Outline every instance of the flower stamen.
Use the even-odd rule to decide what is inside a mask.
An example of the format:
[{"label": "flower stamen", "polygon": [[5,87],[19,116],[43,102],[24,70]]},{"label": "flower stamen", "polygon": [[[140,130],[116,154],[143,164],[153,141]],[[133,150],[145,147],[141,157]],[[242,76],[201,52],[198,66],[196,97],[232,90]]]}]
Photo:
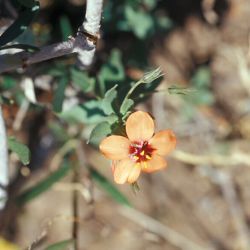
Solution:
[{"label": "flower stamen", "polygon": [[148,161],[151,160],[153,152],[155,149],[147,142],[149,141],[142,141],[138,142],[135,142],[131,143],[129,150],[129,154],[131,158],[132,159],[136,162],[139,163],[143,163]]}]

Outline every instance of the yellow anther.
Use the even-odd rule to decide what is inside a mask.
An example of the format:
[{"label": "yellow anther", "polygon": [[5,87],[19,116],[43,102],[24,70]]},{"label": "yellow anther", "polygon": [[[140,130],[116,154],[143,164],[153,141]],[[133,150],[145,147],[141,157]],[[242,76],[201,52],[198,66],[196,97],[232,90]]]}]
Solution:
[{"label": "yellow anther", "polygon": [[133,158],[135,161],[139,159],[139,157],[137,156],[133,156]]},{"label": "yellow anther", "polygon": [[148,166],[147,162],[144,161],[143,164],[143,168],[147,168]]},{"label": "yellow anther", "polygon": [[145,152],[144,150],[142,151],[141,151],[140,155],[143,156],[144,156]]},{"label": "yellow anther", "polygon": [[150,160],[152,157],[148,155],[146,155],[146,159]]}]

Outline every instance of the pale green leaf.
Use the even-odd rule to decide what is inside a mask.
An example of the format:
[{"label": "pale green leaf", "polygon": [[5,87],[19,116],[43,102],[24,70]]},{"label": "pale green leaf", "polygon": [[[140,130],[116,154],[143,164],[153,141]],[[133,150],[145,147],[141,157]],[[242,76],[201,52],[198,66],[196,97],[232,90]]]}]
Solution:
[{"label": "pale green leaf", "polygon": [[95,146],[98,146],[100,144],[101,140],[105,138],[107,135],[111,134],[112,130],[111,131],[111,126],[108,122],[104,121],[106,122],[99,123],[92,131],[90,135],[88,143],[90,143]]},{"label": "pale green leaf", "polygon": [[25,145],[17,141],[16,140],[15,138],[11,137],[9,138],[8,139],[8,147],[12,152],[16,153],[22,163],[25,165],[29,164],[30,160],[30,152],[29,148]]},{"label": "pale green leaf", "polygon": [[73,239],[68,239],[70,240],[66,240],[55,243],[51,245],[44,249],[47,250],[66,250],[70,249],[68,247],[71,245],[73,245],[74,241]]}]

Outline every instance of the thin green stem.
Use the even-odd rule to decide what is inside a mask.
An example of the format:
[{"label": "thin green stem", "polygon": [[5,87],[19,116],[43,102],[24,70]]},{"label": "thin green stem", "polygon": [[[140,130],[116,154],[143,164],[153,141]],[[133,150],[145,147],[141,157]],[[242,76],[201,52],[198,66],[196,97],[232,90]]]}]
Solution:
[{"label": "thin green stem", "polygon": [[125,100],[129,98],[130,96],[139,85],[143,83],[142,79],[141,81],[140,79],[139,81],[135,83],[135,84],[128,92],[124,99]]}]

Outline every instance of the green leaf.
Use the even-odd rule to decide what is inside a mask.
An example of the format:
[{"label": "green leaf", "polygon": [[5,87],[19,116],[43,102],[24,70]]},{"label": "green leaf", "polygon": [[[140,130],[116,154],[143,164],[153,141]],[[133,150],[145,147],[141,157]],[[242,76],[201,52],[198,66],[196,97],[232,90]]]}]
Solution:
[{"label": "green leaf", "polygon": [[196,106],[203,105],[212,105],[214,102],[214,97],[211,91],[207,89],[197,89],[197,91],[196,92],[191,94],[187,96],[185,96],[186,101],[187,100],[194,105],[198,105]]},{"label": "green leaf", "polygon": [[131,205],[128,199],[105,177],[93,168],[89,168],[90,173],[94,181],[96,181],[111,197],[119,203],[123,205],[130,206],[131,208]]},{"label": "green leaf", "polygon": [[156,4],[157,4],[157,0],[143,0],[143,2],[147,7],[148,8],[151,10],[151,9],[155,8]]},{"label": "green leaf", "polygon": [[1,96],[0,94],[0,104],[13,105],[15,103],[13,99],[12,98],[8,98],[4,96]]},{"label": "green leaf", "polygon": [[170,30],[173,26],[174,24],[173,22],[169,17],[165,16],[158,16],[155,18],[156,24],[157,24],[159,28],[166,30]]},{"label": "green leaf", "polygon": [[[160,83],[157,83],[154,81],[156,80],[160,78],[163,74],[160,68],[156,68],[156,69],[146,73],[144,75],[141,79],[132,85],[132,86],[125,97],[124,100],[129,99],[129,98],[134,92],[138,92],[136,93],[136,98],[138,98],[138,97],[142,99],[147,93],[147,92],[152,93],[158,85]],[[138,87],[144,87],[139,91],[138,91]],[[152,83],[154,82],[156,83]]]},{"label": "green leaf", "polygon": [[9,138],[8,139],[8,147],[11,151],[16,153],[22,163],[25,165],[29,164],[30,160],[30,152],[29,148],[25,145],[17,141],[16,140],[15,138],[11,137]]},{"label": "green leaf", "polygon": [[17,197],[17,201],[19,205],[23,205],[37,197],[46,191],[54,184],[66,176],[70,169],[71,168],[67,165],[69,164],[64,164],[64,165],[44,179],[37,184],[28,189],[24,191]]},{"label": "green leaf", "polygon": [[72,26],[71,25],[68,17],[64,15],[65,16],[61,16],[60,19],[60,27],[62,35],[64,41],[68,39],[69,36],[73,34]]},{"label": "green leaf", "polygon": [[0,37],[0,47],[12,41],[25,31],[30,24],[40,8],[39,2],[36,2],[35,6],[29,9],[27,9],[20,13],[19,17],[10,25]]},{"label": "green leaf", "polygon": [[32,8],[34,5],[35,7],[36,1],[34,0],[18,0],[19,3],[25,7],[30,8]]},{"label": "green leaf", "polygon": [[191,93],[197,91],[196,89],[183,87],[181,86],[173,85],[169,87],[168,90],[169,94],[177,94],[186,95]]},{"label": "green leaf", "polygon": [[101,101],[96,100],[92,100],[90,101],[83,103],[85,104],[79,105],[73,106],[73,107],[65,111],[61,112],[58,116],[63,119],[70,123],[78,123],[93,124],[98,123],[103,121],[107,118],[106,117],[102,109],[101,108]]},{"label": "green leaf", "polygon": [[45,250],[66,250],[70,249],[68,247],[74,243],[74,240],[72,239],[68,239],[70,240],[66,240],[55,243],[47,247]]},{"label": "green leaf", "polygon": [[109,115],[113,113],[115,113],[115,111],[113,107],[113,103],[117,97],[117,89],[116,91],[117,85],[116,85],[110,89],[106,92],[104,97],[102,101],[102,106],[101,106],[105,114]]},{"label": "green leaf", "polygon": [[17,84],[17,83],[16,79],[11,76],[5,75],[7,76],[3,76],[1,87],[2,89],[6,90],[14,88]]},{"label": "green leaf", "polygon": [[50,122],[49,125],[49,129],[50,129],[52,133],[55,137],[60,143],[64,143],[68,140],[70,140],[70,136],[68,134],[66,130],[61,123],[59,123],[55,121],[56,122]]},{"label": "green leaf", "polygon": [[129,5],[126,5],[125,10],[125,15],[131,29],[139,39],[144,39],[153,29],[154,25],[152,17],[147,13],[141,10],[135,9]]},{"label": "green leaf", "polygon": [[150,83],[163,76],[164,74],[162,72],[161,68],[159,67],[151,71],[145,73],[141,81],[144,83]]},{"label": "green leaf", "polygon": [[125,74],[124,69],[121,58],[121,53],[119,50],[115,49],[113,49],[109,58],[108,62],[102,66],[99,76],[100,77],[105,81],[120,81],[124,79],[125,78]]},{"label": "green leaf", "polygon": [[64,76],[65,77],[63,77],[59,79],[59,83],[57,88],[55,94],[52,105],[53,105],[53,110],[58,113],[62,111],[62,109],[64,98],[64,93],[68,82],[68,78]]},{"label": "green leaf", "polygon": [[77,86],[85,93],[86,93],[93,90],[95,85],[95,79],[91,77],[88,76],[86,72],[81,71],[75,68],[71,68],[70,72],[70,76],[73,84]]},{"label": "green leaf", "polygon": [[105,138],[107,135],[111,134],[112,130],[111,131],[111,126],[108,122],[104,121],[106,122],[102,122],[97,125],[96,126],[92,131],[89,138],[88,143],[91,143],[92,145],[97,146],[100,144],[101,140]]},{"label": "green leaf", "polygon": [[131,99],[124,99],[124,100],[120,108],[120,112],[123,116],[126,115],[129,110],[133,107],[134,103],[135,102]]},{"label": "green leaf", "polygon": [[192,84],[196,87],[199,88],[208,88],[210,86],[211,80],[211,73],[209,67],[205,66],[202,66],[198,68],[191,80]]},{"label": "green leaf", "polygon": [[0,50],[13,49],[13,48],[16,49],[22,49],[22,50],[30,52],[39,51],[39,48],[32,45],[24,44],[12,44],[14,45],[9,45],[1,47],[0,46]]}]

